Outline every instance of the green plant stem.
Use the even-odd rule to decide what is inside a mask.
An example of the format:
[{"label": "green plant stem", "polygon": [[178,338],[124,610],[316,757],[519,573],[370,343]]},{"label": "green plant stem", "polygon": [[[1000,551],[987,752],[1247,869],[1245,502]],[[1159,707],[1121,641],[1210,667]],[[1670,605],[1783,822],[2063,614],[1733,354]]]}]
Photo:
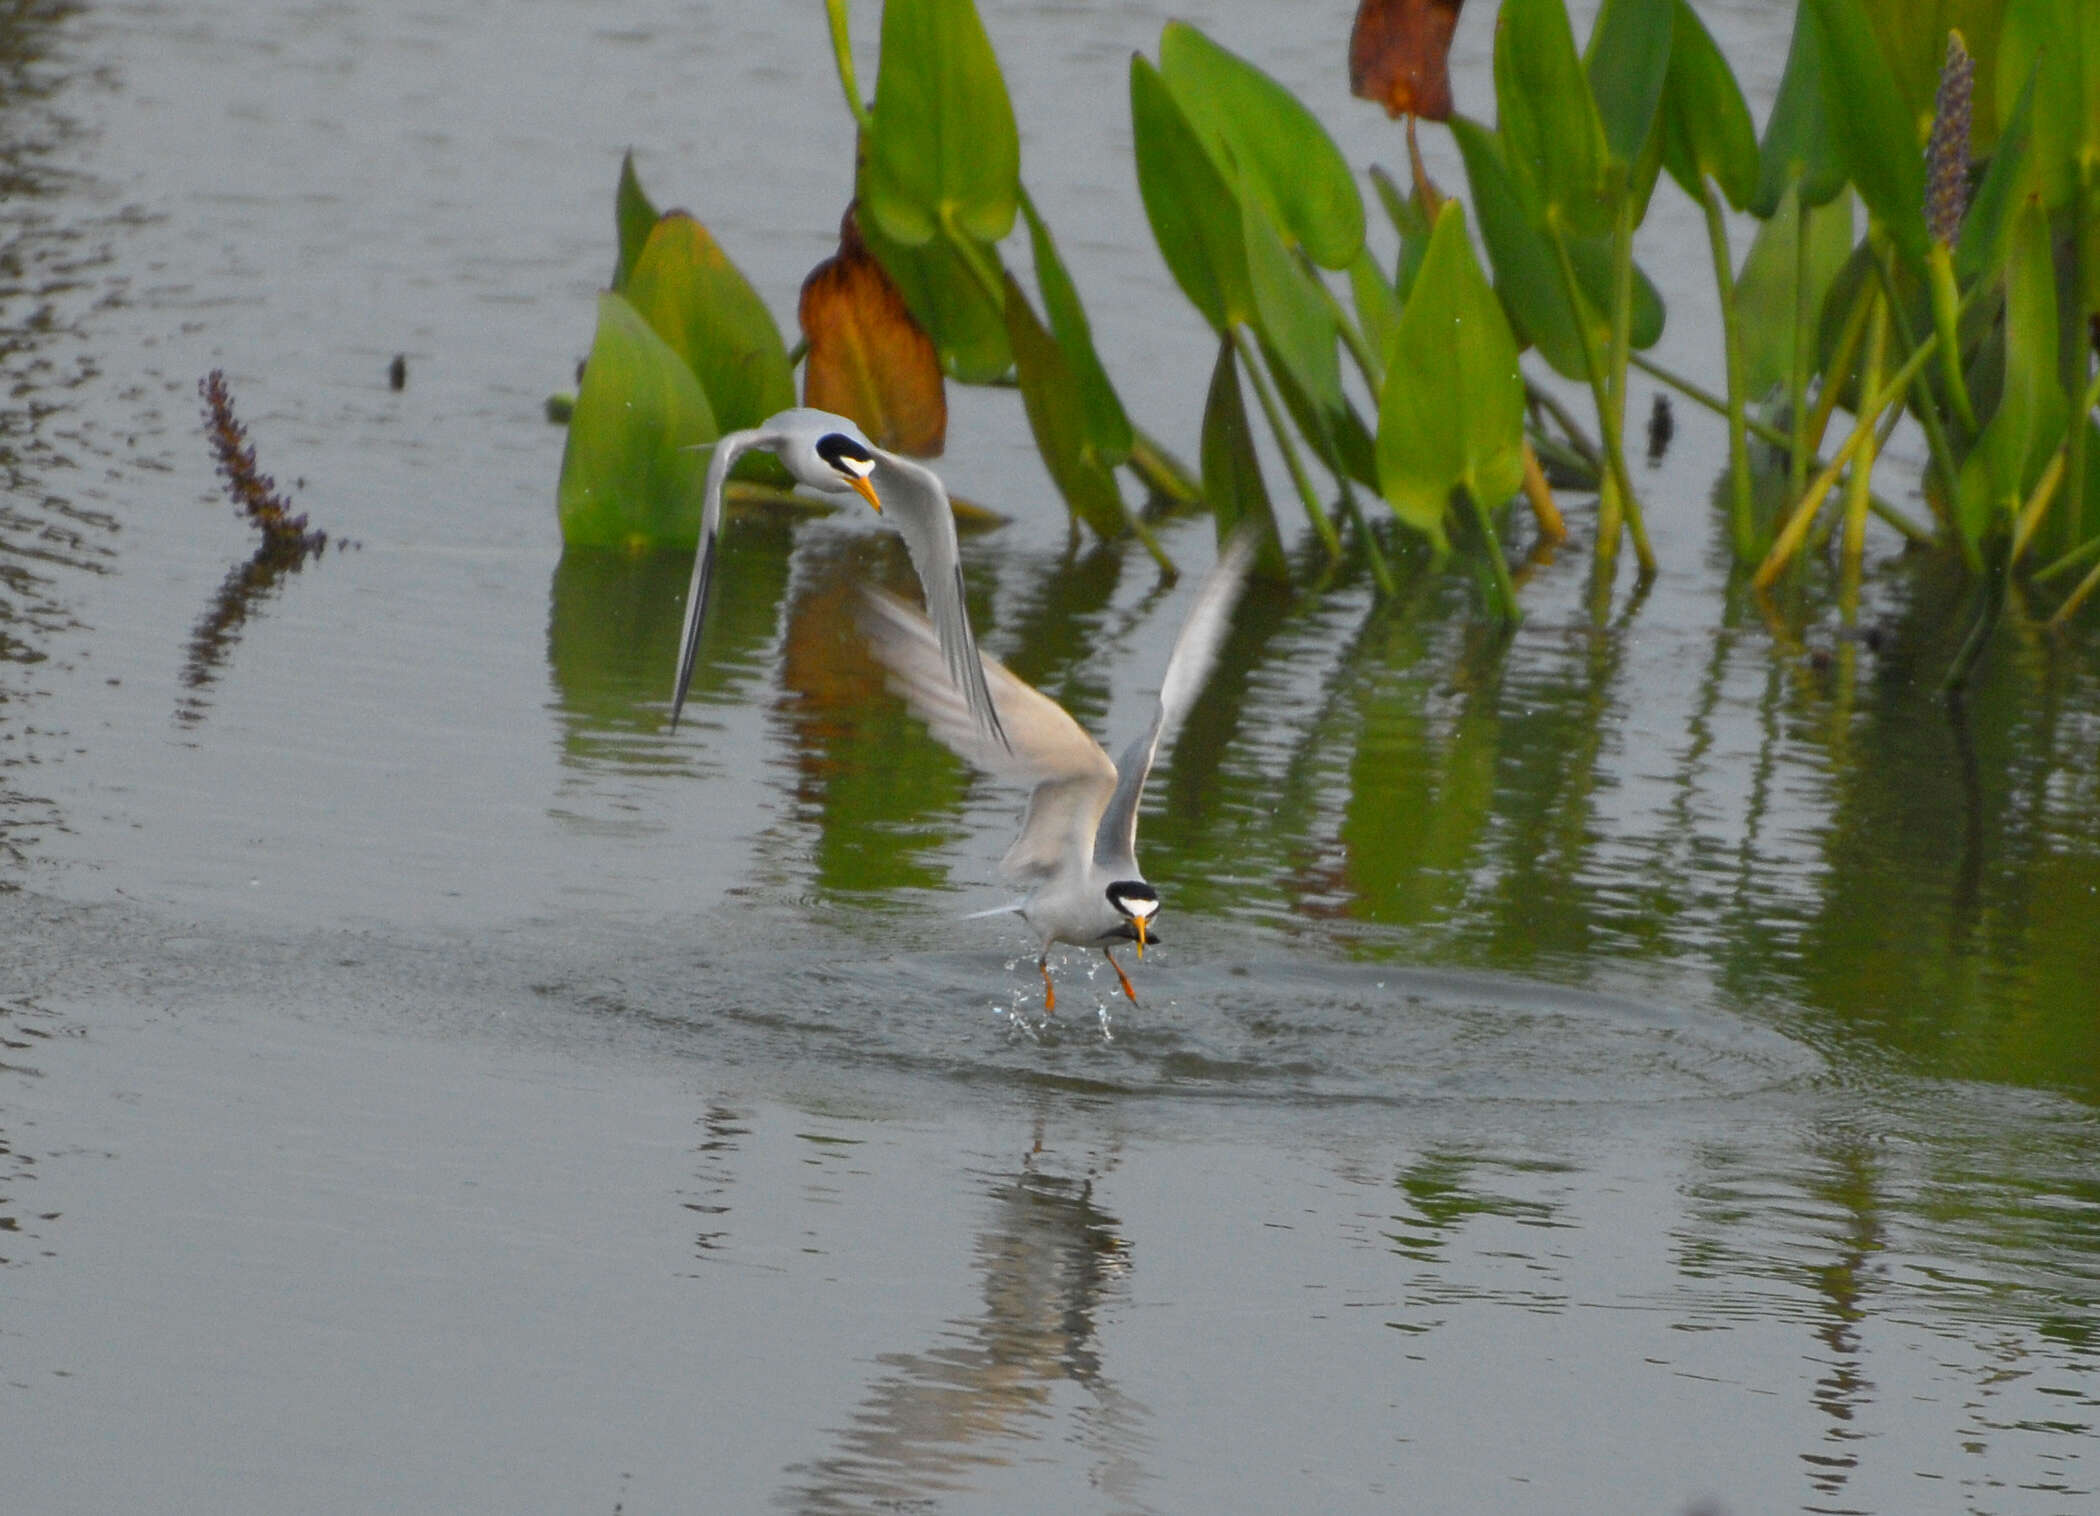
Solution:
[{"label": "green plant stem", "polygon": [[2059,630],[2100,587],[2100,565],[2096,565],[2046,623],[2050,630]]},{"label": "green plant stem", "polygon": [[1181,461],[1141,428],[1133,427],[1133,445],[1127,464],[1151,490],[1180,505],[1198,504],[1203,500],[1202,488]]},{"label": "green plant stem", "polygon": [[1758,554],[1747,443],[1744,362],[1732,260],[1722,204],[1709,177],[1700,175],[1700,187],[1722,320],[1727,394],[1724,412],[1728,426],[1731,529],[1738,561],[1748,562]]},{"label": "green plant stem", "polygon": [[1923,341],[1889,380],[1862,406],[1856,425],[1843,446],[1804,492],[1752,579],[1753,589],[1767,590],[1793,558],[1828,493],[1851,458],[1875,436],[1875,422],[1886,408],[1900,399],[1918,371],[1937,349],[1936,335]]},{"label": "green plant stem", "polygon": [[[1632,356],[1631,364],[1716,414],[1726,415],[1726,408],[1723,400],[1662,366],[1637,353]],[[1872,512],[1908,539],[1922,546],[1931,546],[1938,540],[1930,530],[1917,524],[1877,496],[1871,500]],[[1791,443],[1786,434],[1753,416],[1746,416],[1746,430],[1777,449],[1784,451]],[[1817,457],[1811,462],[1819,468],[1824,461]]]},{"label": "green plant stem", "polygon": [[[1863,286],[1849,311],[1837,345],[1829,363],[1823,367],[1823,382],[1812,410],[1806,434],[1807,455],[1812,461],[1819,452],[1831,417],[1841,400],[1845,378],[1856,362],[1867,332],[1870,315],[1880,303],[1878,287]],[[1862,386],[1858,396],[1864,396],[1869,391]]]},{"label": "green plant stem", "polygon": [[1522,612],[1516,598],[1516,590],[1488,509],[1470,490],[1461,485],[1459,489],[1469,503],[1478,530],[1482,534],[1498,602],[1496,609],[1497,618],[1512,625],[1522,619]]},{"label": "green plant stem", "polygon": [[1977,431],[1977,421],[1962,372],[1958,333],[1959,293],[1953,268],[1951,249],[1935,240],[1928,250],[1927,269],[1931,308],[1935,330],[1939,336],[1942,372],[1955,415],[1967,435],[1973,437]]},{"label": "green plant stem", "polygon": [[2064,478],[2067,446],[2058,449],[2051,457],[2028,500],[2021,506],[2016,515],[2009,562],[2017,564],[2026,552],[2033,536]]},{"label": "green plant stem", "polygon": [[1397,583],[1390,566],[1354,494],[1344,480],[1343,487],[1344,507],[1353,522],[1365,549],[1366,559],[1381,598],[1391,600],[1397,593]]},{"label": "green plant stem", "polygon": [[1952,694],[1964,690],[2003,611],[2011,570],[2009,554],[1997,551],[1985,568],[1981,601],[1976,618],[1941,684],[1941,693]]},{"label": "green plant stem", "polygon": [[[1622,506],[1633,507],[1634,496],[1624,456],[1620,419],[1607,393],[1607,377],[1604,358],[1596,350],[1594,335],[1583,315],[1584,303],[1564,237],[1556,224],[1548,224],[1547,235],[1555,253],[1565,291],[1570,301],[1598,414],[1608,480],[1616,488]],[[1619,523],[1614,512],[1610,521],[1605,520],[1611,493],[1600,494],[1600,524],[1596,552],[1607,561],[1616,554]],[[1636,507],[1630,510],[1625,521],[1632,532],[1642,577],[1654,574],[1656,564]]]},{"label": "green plant stem", "polygon": [[2082,344],[2078,348],[2081,370],[2090,376],[2080,406],[2072,416],[2066,445],[2068,453],[2068,477],[2063,509],[2063,526],[2057,540],[2075,542],[2083,538],[2086,494],[2086,461],[2089,421],[2096,407],[2100,405],[2100,373],[2093,372],[2093,356],[2089,346]]},{"label": "green plant stem", "polygon": [[1795,266],[1794,332],[1788,385],[1790,435],[1787,498],[1798,501],[1806,488],[1809,450],[1808,441],[1807,385],[1810,362],[1810,336],[1812,295],[1809,289],[1810,251],[1810,211],[1802,200],[1798,174],[1794,183],[1797,217],[1797,240]]},{"label": "green plant stem", "polygon": [[[1944,491],[1943,500],[1949,508],[1956,497],[1958,469],[1938,408],[1927,395],[1927,401],[1917,406],[1915,412],[1925,433],[1934,463],[1940,473]],[[1938,339],[1936,332],[1919,343],[1913,340],[1891,270],[1884,256],[1876,256],[1876,271],[1891,315],[1891,330],[1905,356],[1906,367],[1919,351],[1937,347]],[[1957,325],[1960,316],[1990,281],[1979,280],[1964,299],[1957,315]],[[1973,567],[1978,563],[1965,535],[1957,534]],[[1944,525],[1950,524],[1943,509],[1935,507]]]},{"label": "green plant stem", "polygon": [[[1726,418],[1730,413],[1728,401],[1640,353],[1631,355],[1631,365],[1661,382],[1713,413]],[[1783,453],[1791,447],[1791,438],[1777,427],[1745,413],[1743,418],[1746,431]]]},{"label": "green plant stem", "polygon": [[1310,520],[1331,561],[1338,561],[1342,555],[1339,535],[1324,511],[1292,439],[1292,434],[1259,360],[1242,328],[1234,324],[1229,330],[1229,339],[1255,391],[1266,420],[1278,444]]},{"label": "green plant stem", "polygon": [[[1840,603],[1842,620],[1849,626],[1856,618],[1864,557],[1867,521],[1870,513],[1872,470],[1878,453],[1879,437],[1870,435],[1853,459],[1846,481],[1844,528],[1840,557]],[[1865,356],[1859,372],[1859,392],[1862,397],[1878,392],[1887,351],[1888,323],[1886,303],[1877,296],[1872,302]]]},{"label": "green plant stem", "polygon": [[848,26],[848,0],[825,0],[831,38],[838,74],[848,107],[861,131],[866,132],[873,128],[873,118],[857,87]]},{"label": "green plant stem", "polygon": [[[1567,445],[1577,453],[1591,470],[1601,475],[1603,466],[1601,454],[1595,442],[1590,439],[1571,412],[1549,391],[1534,385],[1528,378],[1525,382],[1526,404],[1544,411],[1560,427]],[[1645,365],[1645,360],[1635,354],[1634,363]]]},{"label": "green plant stem", "polygon": [[2100,557],[2100,536],[2095,536],[2063,555],[2030,577],[2037,584],[2048,583],[2069,573],[2088,562]]},{"label": "green plant stem", "polygon": [[1353,317],[1301,248],[1296,255],[1300,266],[1307,274],[1311,283],[1320,293],[1328,307],[1345,346],[1356,364],[1374,401],[1382,395],[1383,367]]}]

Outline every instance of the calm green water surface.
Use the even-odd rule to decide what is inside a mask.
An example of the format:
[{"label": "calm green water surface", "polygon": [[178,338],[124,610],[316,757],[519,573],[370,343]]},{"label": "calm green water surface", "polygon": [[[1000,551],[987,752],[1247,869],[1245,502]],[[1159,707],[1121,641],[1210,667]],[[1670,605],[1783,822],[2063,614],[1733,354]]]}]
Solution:
[{"label": "calm green water surface", "polygon": [[[816,7],[301,9],[225,4],[25,8],[0,21],[0,463],[0,1453],[14,1510],[2073,1511],[2091,1507],[2100,1376],[2100,646],[2006,629],[1962,708],[1935,692],[1964,615],[1946,568],[1880,540],[1858,625],[1844,628],[1815,580],[1769,611],[1728,584],[1716,429],[1680,407],[1675,444],[1642,475],[1664,573],[1649,590],[1592,583],[1585,541],[1530,562],[1512,634],[1395,537],[1403,592],[1380,604],[1353,562],[1249,595],[1207,695],[1148,792],[1140,848],[1167,902],[1131,1007],[1096,960],[1063,956],[1057,1019],[1042,1017],[1032,944],[989,908],[1022,798],[963,771],[886,695],[851,626],[856,583],[912,584],[897,541],[865,513],[752,512],[732,521],[689,720],[665,724],[686,561],[562,553],[551,506],[561,443],[539,406],[572,376],[612,254],[611,184],[629,144],[653,192],[704,217],[782,317],[834,238],[853,151]],[[1159,36],[1157,8],[985,4],[1024,126],[1024,171],[1085,292],[1106,360],[1145,425],[1192,454],[1211,341],[1153,251],[1128,167],[1125,60]],[[1145,717],[1194,575],[1164,586],[1143,554],[1072,541],[1011,393],[956,393],[944,476],[1012,521],[964,544],[981,640],[1116,748]],[[345,548],[258,588],[196,423],[195,380],[223,366],[265,466]],[[1346,15],[1236,4],[1196,18],[1311,99],[1357,163],[1400,159],[1391,127],[1342,93]],[[1662,196],[1641,247],[1671,307],[1667,361],[1712,371],[1703,231]],[[1785,7],[1701,5],[1763,110],[1784,55]],[[1484,102],[1490,7],[1459,33],[1460,98]],[[1209,525],[1163,524],[1185,566],[1208,561]]]}]

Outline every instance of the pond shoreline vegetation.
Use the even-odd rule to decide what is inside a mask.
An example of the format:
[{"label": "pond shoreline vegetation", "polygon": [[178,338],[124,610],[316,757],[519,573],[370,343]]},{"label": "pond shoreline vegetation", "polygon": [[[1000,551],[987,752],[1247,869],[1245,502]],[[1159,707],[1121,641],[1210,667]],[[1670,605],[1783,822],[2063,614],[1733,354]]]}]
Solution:
[{"label": "pond shoreline vegetation", "polygon": [[[1209,507],[1222,534],[1248,521],[1266,538],[1257,576],[1290,577],[1254,417],[1282,465],[1322,561],[1358,554],[1383,595],[1397,583],[1375,498],[1432,558],[1471,573],[1490,619],[1517,620],[1521,577],[1506,559],[1527,503],[1542,552],[1566,534],[1551,483],[1596,494],[1592,605],[1603,615],[1625,545],[1639,583],[1658,571],[1645,509],[1627,464],[1628,376],[1637,370],[1726,419],[1729,456],[1716,488],[1740,577],[1776,619],[1780,598],[1813,604],[1803,567],[1828,559],[1841,623],[1856,624],[1870,520],[1880,520],[1909,549],[1957,557],[1971,586],[1968,634],[1943,679],[1959,688],[2008,603],[2059,628],[2100,588],[2100,372],[2100,15],[2078,0],[1934,0],[1800,0],[1781,85],[1761,134],[1725,57],[1687,0],[1606,0],[1579,51],[1563,0],[1503,0],[1494,36],[1494,125],[1453,109],[1444,60],[1462,0],[1363,0],[1347,50],[1351,88],[1405,119],[1406,187],[1374,164],[1365,175],[1400,244],[1391,265],[1370,251],[1360,179],[1310,109],[1257,66],[1180,21],[1128,68],[1136,191],[1170,274],[1219,339],[1193,471],[1132,420],[1095,348],[1082,298],[1021,178],[1021,140],[996,54],[972,0],[886,0],[872,104],[858,86],[843,0],[825,0],[840,85],[860,133],[856,189],[838,249],[804,284],[794,347],[699,220],[654,209],[627,158],[614,196],[619,254],[574,408],[556,497],[570,547],[683,547],[693,540],[708,443],[793,403],[799,364],[805,402],[853,416],[880,445],[931,456],[944,444],[948,382],[1017,387],[1045,466],[1076,522],[1101,539],[1134,535],[1169,577],[1175,569],[1149,527],[1159,508]],[[1634,256],[1637,235],[1664,175],[1701,208],[1722,320],[1714,383],[1672,373],[1649,358],[1667,311]],[[1444,121],[1464,163],[1466,199],[1433,184],[1416,149],[1417,120]],[[1907,420],[1925,440],[1924,476],[1889,483],[1886,443]],[[1587,425],[1525,370],[1533,364],[1590,393]],[[1026,229],[1035,290],[1006,268],[1000,247]],[[1730,242],[1730,213],[1756,222],[1740,262]],[[753,458],[737,474],[752,489],[784,482]],[[1134,508],[1118,479],[1127,469],[1148,501]],[[1891,503],[1891,493],[1920,495],[1927,516]]]}]

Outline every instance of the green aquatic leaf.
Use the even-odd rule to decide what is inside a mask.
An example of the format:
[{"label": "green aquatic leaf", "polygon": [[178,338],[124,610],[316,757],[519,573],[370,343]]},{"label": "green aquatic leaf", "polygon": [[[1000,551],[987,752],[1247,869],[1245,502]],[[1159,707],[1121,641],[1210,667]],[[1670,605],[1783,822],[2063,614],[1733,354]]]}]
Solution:
[{"label": "green aquatic leaf", "polygon": [[1669,70],[1675,12],[1680,0],[1603,0],[1582,61],[1602,128],[1610,162],[1623,174],[1630,176],[1650,141]]},{"label": "green aquatic leaf", "polygon": [[658,220],[630,273],[624,297],[683,358],[703,385],[718,426],[724,431],[747,428],[794,403],[794,382],[779,329],[761,298],[702,224],[679,211]]},{"label": "green aquatic leaf", "polygon": [[1778,92],[1760,144],[1758,180],[1748,208],[1761,220],[1773,217],[1790,184],[1798,184],[1799,201],[1811,208],[1820,207],[1834,198],[1847,182],[1847,167],[1839,144],[1835,97],[1845,86],[1830,51],[1820,13],[1814,5],[1803,3],[1797,9],[1790,48]]},{"label": "green aquatic leaf", "polygon": [[623,297],[606,291],[599,297],[597,330],[569,426],[557,493],[558,516],[566,545],[628,548],[690,546],[697,540],[705,458],[694,446],[711,442],[720,434],[706,395],[687,364]]},{"label": "green aquatic leaf", "polygon": [[1995,273],[2006,252],[2016,214],[2030,197],[2042,195],[2041,172],[2034,140],[2033,121],[2037,73],[2031,70],[1998,137],[1997,147],[1964,215],[1955,260],[1957,279],[1964,287]]},{"label": "green aquatic leaf", "polygon": [[2048,216],[2038,203],[2029,201],[2015,219],[2006,266],[2006,287],[2004,376],[1998,405],[1962,466],[1957,485],[1957,522],[1972,544],[2005,524],[2035,485],[2048,460],[2061,443],[2071,410],[2059,379],[2059,342],[2056,271]]},{"label": "green aquatic leaf", "polygon": [[[1002,305],[993,298],[952,239],[941,238],[913,247],[889,237],[872,215],[858,220],[861,240],[898,289],[912,315],[933,340],[945,373],[963,383],[993,383],[1007,374],[1013,364]],[[974,253],[990,268],[1000,267],[996,250],[985,244],[974,244]]]},{"label": "green aquatic leaf", "polygon": [[1499,132],[1506,145],[1506,167],[1534,225],[1556,224],[1576,234],[1609,232],[1613,213],[1607,196],[1606,169],[1610,153],[1596,103],[1576,49],[1563,0],[1505,0],[1495,37],[1494,66]]},{"label": "green aquatic leaf", "polygon": [[1159,70],[1179,107],[1209,149],[1222,174],[1260,202],[1284,234],[1323,267],[1346,269],[1362,247],[1366,223],[1362,199],[1346,160],[1327,131],[1296,97],[1270,76],[1184,22],[1168,23],[1161,38]]},{"label": "green aquatic leaf", "polygon": [[1521,487],[1524,470],[1524,386],[1515,338],[1472,250],[1461,203],[1453,199],[1442,208],[1416,284],[1403,313],[1397,344],[1382,392],[1376,443],[1381,489],[1398,516],[1442,548],[1454,489],[1462,488],[1483,508],[1494,509]]},{"label": "green aquatic leaf", "polygon": [[611,288],[616,292],[623,290],[630,273],[659,217],[659,213],[642,188],[634,164],[632,150],[624,155],[616,192],[615,211],[618,252]]},{"label": "green aquatic leaf", "polygon": [[1135,158],[1140,194],[1160,250],[1178,285],[1217,332],[1252,319],[1254,313],[1237,195],[1216,165],[1157,68],[1141,55],[1132,55],[1130,81]]},{"label": "green aquatic leaf", "polygon": [[1381,376],[1395,338],[1402,307],[1401,293],[1387,280],[1368,248],[1361,251],[1349,270],[1352,298],[1366,343],[1377,359]]},{"label": "green aquatic leaf", "polygon": [[1011,230],[1016,213],[1019,182],[1019,136],[1003,76],[973,0],[888,0],[883,9],[880,62],[861,189],[863,204],[891,241],[918,247],[944,234],[995,244]]},{"label": "green aquatic leaf", "polygon": [[[1484,243],[1495,272],[1495,289],[1521,342],[1534,346],[1557,372],[1570,379],[1585,380],[1587,371],[1577,314],[1571,309],[1554,253],[1542,232],[1525,217],[1523,204],[1510,182],[1501,140],[1467,118],[1454,116],[1449,124],[1462,152]],[[1585,299],[1581,318],[1589,323],[1592,342],[1601,350],[1609,343],[1609,325],[1604,315],[1613,297],[1613,266],[1609,239],[1600,235],[1568,238],[1570,259]],[[1630,318],[1630,339],[1636,348],[1652,347],[1663,331],[1665,309],[1658,289],[1636,264]]]},{"label": "green aquatic leaf", "polygon": [[[1774,214],[1761,225],[1738,274],[1736,296],[1742,340],[1742,367],[1746,396],[1756,397],[1791,374],[1795,330],[1798,208],[1799,198],[1790,190],[1784,192]],[[1853,200],[1847,193],[1810,212],[1808,274],[1812,308],[1818,310],[1853,250]]]},{"label": "green aquatic leaf", "polygon": [[2100,165],[2100,20],[2089,0],[2007,0],[1995,72],[1997,96],[2009,124],[2013,103],[2031,80],[2034,169],[2045,209],[2062,210],[2079,192],[2081,166]]},{"label": "green aquatic leaf", "polygon": [[1289,582],[1272,503],[1266,488],[1240,386],[1234,343],[1229,338],[1221,340],[1207,397],[1201,431],[1200,464],[1205,498],[1211,503],[1221,542],[1246,522],[1255,524],[1263,541],[1253,572],[1276,582]]},{"label": "green aquatic leaf", "polygon": [[1730,206],[1742,211],[1756,192],[1759,169],[1758,143],[1752,119],[1737,80],[1712,37],[1687,0],[1677,0],[1670,56],[1661,109],[1665,167],[1690,197],[1702,199],[1701,177],[1711,177]]},{"label": "green aquatic leaf", "polygon": [[1079,388],[1085,412],[1087,447],[1094,457],[1110,468],[1120,466],[1131,454],[1134,441],[1133,428],[1093,344],[1090,324],[1076,290],[1049,231],[1024,189],[1019,202],[1030,231],[1034,267],[1050,327]]},{"label": "green aquatic leaf", "polygon": [[1039,320],[1013,275],[1006,275],[1006,320],[1024,405],[1041,456],[1070,511],[1106,540],[1126,531],[1125,508],[1113,474],[1113,465],[1102,460],[1090,445],[1087,398],[1060,344]]},{"label": "green aquatic leaf", "polygon": [[1830,113],[1848,176],[1873,217],[1905,258],[1922,267],[1930,239],[1924,219],[1925,185],[1923,138],[1897,91],[1895,80],[1858,0],[1805,0],[1803,12],[1816,11],[1838,87]]},{"label": "green aquatic leaf", "polygon": [[1334,310],[1314,281],[1315,277],[1294,261],[1265,212],[1254,201],[1242,199],[1241,210],[1248,276],[1255,307],[1255,326],[1278,377],[1287,379],[1309,413],[1300,419],[1300,427],[1334,473],[1346,472],[1334,435],[1347,409],[1340,370],[1340,334]]}]

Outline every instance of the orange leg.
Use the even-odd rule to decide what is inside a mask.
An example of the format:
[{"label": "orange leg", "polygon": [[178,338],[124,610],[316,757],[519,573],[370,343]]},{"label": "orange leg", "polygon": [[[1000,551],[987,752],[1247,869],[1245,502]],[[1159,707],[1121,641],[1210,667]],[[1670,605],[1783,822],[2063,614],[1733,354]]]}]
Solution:
[{"label": "orange leg", "polygon": [[1053,985],[1048,971],[1047,950],[1039,959],[1039,969],[1044,980],[1046,992],[1045,1011],[1046,1015],[1054,1013],[1055,998]]},{"label": "orange leg", "polygon": [[1134,1005],[1136,1002],[1134,990],[1127,976],[1108,948],[1103,947],[1103,953],[1117,973],[1122,990]]}]

